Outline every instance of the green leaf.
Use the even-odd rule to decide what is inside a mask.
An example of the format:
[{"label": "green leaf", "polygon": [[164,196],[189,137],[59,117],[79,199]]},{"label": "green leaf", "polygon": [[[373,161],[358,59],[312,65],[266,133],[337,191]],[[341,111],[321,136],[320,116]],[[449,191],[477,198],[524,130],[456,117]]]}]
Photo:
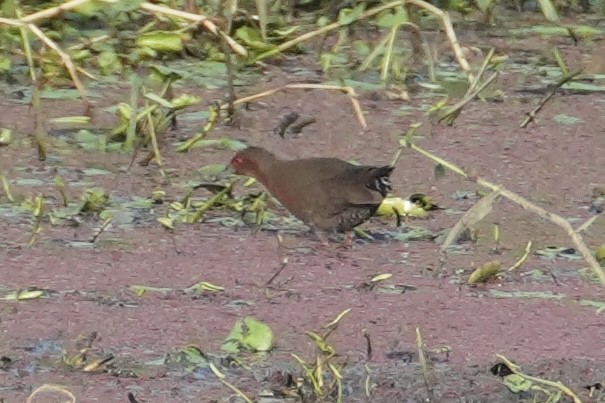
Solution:
[{"label": "green leaf", "polygon": [[529,390],[533,385],[533,383],[517,374],[511,374],[504,377],[503,382],[504,384],[511,392],[516,393],[525,392]]},{"label": "green leaf", "polygon": [[494,2],[494,0],[477,0],[477,2],[476,2],[479,9],[483,12],[487,11],[489,8]]},{"label": "green leaf", "polygon": [[12,64],[11,60],[8,57],[0,56],[0,73],[5,73],[9,71],[10,71]]},{"label": "green leaf", "polygon": [[106,51],[101,53],[97,57],[97,63],[99,66],[100,71],[102,75],[108,75],[121,72],[123,67],[121,62],[118,56],[115,52],[111,51]]},{"label": "green leaf", "polygon": [[264,352],[269,351],[273,345],[273,333],[270,327],[266,324],[251,317],[247,317],[237,321],[227,337],[221,348],[230,353],[237,353],[241,351]]},{"label": "green leaf", "polygon": [[409,17],[407,11],[404,7],[400,6],[392,10],[388,10],[380,14],[379,15],[376,20],[376,24],[382,27],[387,28],[391,28],[402,24],[409,21]]},{"label": "green leaf", "polygon": [[12,131],[10,129],[4,128],[0,128],[0,146],[6,146],[11,144],[13,139]]},{"label": "green leaf", "polygon": [[584,82],[576,81],[572,81],[562,85],[561,88],[571,90],[591,92],[605,92],[605,85],[597,85]]},{"label": "green leaf", "polygon": [[555,122],[566,125],[571,125],[576,124],[582,121],[581,119],[576,117],[563,114],[559,114],[561,115],[556,115],[553,119]]},{"label": "green leaf", "polygon": [[555,7],[551,0],[538,0],[538,2],[542,11],[542,12],[546,19],[552,22],[556,22],[559,21],[559,17]]},{"label": "green leaf", "polygon": [[488,295],[495,298],[528,298],[555,299],[559,300],[564,298],[567,296],[564,294],[558,294],[551,291],[537,292],[539,291],[510,291],[512,292],[490,289]]},{"label": "green leaf", "polygon": [[181,35],[175,32],[167,31],[154,31],[152,32],[145,33],[138,37],[136,42],[138,47],[150,49],[161,52],[181,52],[184,48],[183,39]]},{"label": "green leaf", "polygon": [[242,26],[235,32],[235,37],[243,42],[250,47],[257,50],[262,52],[271,50],[277,47],[275,45],[269,44],[263,41],[262,36],[259,30],[251,26]]},{"label": "green leaf", "polygon": [[102,211],[107,205],[110,199],[109,195],[106,190],[100,187],[95,187],[86,189],[82,197],[83,203],[80,212],[90,212],[97,213]]},{"label": "green leaf", "polygon": [[362,14],[365,10],[366,4],[362,2],[352,9],[348,8],[345,8],[340,11],[338,18],[338,22],[343,25],[347,25],[357,20]]},{"label": "green leaf", "polygon": [[75,141],[82,149],[89,150],[103,150],[105,146],[105,137],[94,133],[88,130],[82,130],[78,131],[74,136]]},{"label": "green leaf", "polygon": [[202,177],[208,178],[209,177],[215,177],[222,173],[227,169],[226,165],[222,164],[212,164],[199,168],[198,171]]},{"label": "green leaf", "polygon": [[501,263],[499,260],[495,260],[486,263],[474,270],[472,274],[469,277],[467,284],[471,285],[485,282],[500,272],[501,268]]},{"label": "green leaf", "polygon": [[163,98],[158,95],[151,93],[147,93],[146,92],[145,97],[146,98],[166,108],[172,109],[172,105],[171,102]]},{"label": "green leaf", "polygon": [[226,138],[221,139],[203,139],[198,141],[189,148],[197,148],[216,147],[225,148],[232,151],[239,151],[248,148],[246,144],[240,141],[232,139]]},{"label": "green leaf", "polygon": [[176,110],[180,110],[191,106],[199,104],[202,98],[187,94],[183,94],[178,97],[171,100],[171,105],[172,109]]}]

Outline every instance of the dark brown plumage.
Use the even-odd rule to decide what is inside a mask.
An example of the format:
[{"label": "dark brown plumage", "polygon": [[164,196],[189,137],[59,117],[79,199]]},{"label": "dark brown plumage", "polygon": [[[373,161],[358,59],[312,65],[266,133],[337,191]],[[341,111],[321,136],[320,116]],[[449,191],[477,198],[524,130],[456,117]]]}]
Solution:
[{"label": "dark brown plumage", "polygon": [[357,166],[336,158],[311,158],[292,160],[281,160],[267,150],[257,147],[250,147],[237,153],[230,162],[236,173],[254,177],[295,216],[308,225],[315,231],[347,232],[366,221],[373,215],[391,187],[389,176],[395,167],[389,166]]}]

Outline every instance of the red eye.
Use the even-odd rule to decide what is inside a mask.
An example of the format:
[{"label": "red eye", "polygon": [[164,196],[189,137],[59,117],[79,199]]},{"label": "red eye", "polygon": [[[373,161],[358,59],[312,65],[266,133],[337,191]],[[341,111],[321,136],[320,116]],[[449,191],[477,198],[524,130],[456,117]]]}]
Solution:
[{"label": "red eye", "polygon": [[233,164],[242,164],[243,162],[243,158],[241,157],[234,157],[232,161]]}]

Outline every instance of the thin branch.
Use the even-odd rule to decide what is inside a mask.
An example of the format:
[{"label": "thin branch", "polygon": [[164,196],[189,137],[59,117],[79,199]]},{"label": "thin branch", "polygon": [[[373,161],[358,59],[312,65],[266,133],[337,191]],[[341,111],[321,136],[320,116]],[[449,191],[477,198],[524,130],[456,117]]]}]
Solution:
[{"label": "thin branch", "polygon": [[549,212],[517,194],[502,187],[492,183],[479,177],[472,177],[455,165],[440,158],[423,149],[415,144],[408,142],[404,145],[411,148],[441,165],[475,182],[479,185],[499,192],[501,196],[506,198],[517,204],[526,210],[530,211],[564,229],[569,236],[579,252],[594,272],[598,277],[601,283],[605,285],[605,273],[600,265],[584,241],[583,237],[576,231],[566,219],[556,214]]},{"label": "thin branch", "polygon": [[502,360],[507,367],[515,374],[521,377],[534,383],[546,385],[555,388],[559,390],[568,396],[572,399],[574,403],[582,403],[578,396],[570,389],[564,385],[560,382],[555,382],[527,375],[520,371],[519,367],[513,363],[504,356],[500,354],[496,354],[497,357]]},{"label": "thin branch", "polygon": [[355,20],[343,22],[339,21],[329,24],[314,31],[306,33],[289,41],[285,42],[266,52],[256,57],[254,60],[258,61],[282,52],[300,43],[326,33],[346,26],[358,21],[370,18],[386,10],[407,4],[413,4],[418,7],[427,10],[440,18],[445,31],[453,51],[460,66],[467,75],[469,82],[472,82],[473,78],[470,67],[465,57],[458,41],[448,13],[422,0],[398,0],[372,8],[364,12]]},{"label": "thin branch", "polygon": [[[47,36],[35,25],[31,23],[25,23],[19,20],[12,19],[8,19],[0,17],[0,24],[10,25],[16,27],[26,27],[43,42],[49,47],[59,54],[65,66],[69,73],[74,84],[78,90],[83,101],[85,108],[86,114],[89,114],[91,109],[91,105],[87,98],[86,91],[78,76],[78,74],[70,56],[66,53],[53,41]],[[25,20],[27,16],[22,19]]]},{"label": "thin branch", "polygon": [[213,34],[220,37],[228,43],[231,49],[242,56],[247,57],[247,50],[241,45],[237,43],[234,39],[222,31],[211,21],[205,16],[172,9],[167,7],[166,7],[146,2],[139,7],[148,11],[155,12],[196,22],[202,25]]},{"label": "thin branch", "polygon": [[527,116],[524,120],[520,125],[520,128],[525,128],[533,121],[535,117],[541,110],[545,105],[555,94],[560,88],[563,85],[571,80],[583,71],[579,70],[571,74],[565,76],[561,78],[558,82],[554,84],[549,92],[534,109],[526,114]]},{"label": "thin branch", "polygon": [[[238,99],[233,102],[234,105],[244,104],[258,99],[273,95],[278,92],[288,89],[314,89],[333,90],[343,92],[348,95],[348,96],[351,101],[353,109],[360,124],[364,129],[368,126],[359,102],[357,99],[357,95],[352,87],[331,85],[315,84],[288,84],[286,85]],[[227,108],[228,104],[221,105],[221,109]]]}]

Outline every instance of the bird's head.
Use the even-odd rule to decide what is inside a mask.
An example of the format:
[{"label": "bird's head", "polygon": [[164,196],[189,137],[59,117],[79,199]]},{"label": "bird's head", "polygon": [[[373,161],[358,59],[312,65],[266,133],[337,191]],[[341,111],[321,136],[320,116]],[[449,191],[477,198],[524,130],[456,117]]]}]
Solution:
[{"label": "bird's head", "polygon": [[257,147],[249,147],[236,153],[231,160],[230,167],[234,170],[236,174],[250,176],[258,178],[264,174],[268,168],[275,160],[275,156],[263,148]]}]

